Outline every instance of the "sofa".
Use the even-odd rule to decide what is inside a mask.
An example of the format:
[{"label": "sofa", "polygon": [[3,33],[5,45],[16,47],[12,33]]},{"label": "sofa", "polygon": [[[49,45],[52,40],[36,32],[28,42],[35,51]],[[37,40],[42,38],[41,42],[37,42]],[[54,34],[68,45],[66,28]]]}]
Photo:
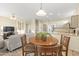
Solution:
[{"label": "sofa", "polygon": [[21,43],[21,35],[17,35],[19,34],[15,35],[12,35],[8,37],[9,38],[4,40],[5,44],[5,48],[9,50],[10,51],[12,51],[22,46]]}]

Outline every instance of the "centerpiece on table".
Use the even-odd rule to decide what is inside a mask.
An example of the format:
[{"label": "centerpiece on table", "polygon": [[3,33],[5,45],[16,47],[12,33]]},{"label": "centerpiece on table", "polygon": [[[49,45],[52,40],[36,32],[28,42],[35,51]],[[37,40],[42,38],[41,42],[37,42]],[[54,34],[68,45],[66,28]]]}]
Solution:
[{"label": "centerpiece on table", "polygon": [[40,32],[36,34],[36,39],[37,39],[41,40],[46,41],[48,36],[51,34],[47,32]]}]

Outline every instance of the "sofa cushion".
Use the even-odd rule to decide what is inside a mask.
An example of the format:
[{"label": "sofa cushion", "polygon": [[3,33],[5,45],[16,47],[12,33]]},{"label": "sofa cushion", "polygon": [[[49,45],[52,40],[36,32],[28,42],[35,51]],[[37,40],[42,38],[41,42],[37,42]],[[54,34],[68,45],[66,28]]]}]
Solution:
[{"label": "sofa cushion", "polygon": [[3,48],[4,46],[4,40],[0,40],[0,48]]}]

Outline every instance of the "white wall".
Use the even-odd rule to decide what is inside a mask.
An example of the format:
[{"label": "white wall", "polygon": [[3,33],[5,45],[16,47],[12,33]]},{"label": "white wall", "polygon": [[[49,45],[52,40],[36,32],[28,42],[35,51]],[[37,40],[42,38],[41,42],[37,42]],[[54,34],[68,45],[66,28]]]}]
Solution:
[{"label": "white wall", "polygon": [[[21,27],[20,25],[21,29],[22,33],[23,31],[26,32],[25,29],[26,31],[26,24],[28,24],[29,31],[30,30],[34,32],[35,32],[35,19],[33,19],[29,21],[25,21],[21,19],[21,20],[12,20],[6,17],[4,17],[0,16],[0,34],[2,32],[1,28],[4,26],[14,26],[17,30],[15,31],[19,30],[20,31],[18,28],[18,27],[20,24],[18,24],[18,21],[21,23]],[[53,25],[60,26],[61,25],[65,26],[64,25],[66,21],[67,20],[60,20],[52,21],[54,20],[50,21],[42,21],[44,22],[40,21],[39,24],[39,32],[42,31],[43,31],[43,24],[47,24],[48,28],[49,29],[47,29],[49,33],[50,26]],[[55,29],[55,31],[64,31],[66,30],[60,29]]]},{"label": "white wall", "polygon": [[68,19],[67,17],[66,19],[60,20],[61,19],[57,20],[45,21],[40,21],[39,24],[40,22],[39,26],[39,28],[40,26],[39,31],[44,31],[42,30],[43,28],[43,24],[46,24],[48,28],[48,30],[47,28],[48,32],[50,32],[52,28],[50,27],[54,25],[54,29],[55,27],[54,31],[63,32],[69,32],[67,31],[69,27],[70,26],[66,23],[70,22],[70,18]]},{"label": "white wall", "polygon": [[[28,34],[30,31],[35,33],[35,20],[33,18],[32,20],[28,20],[28,22],[26,19],[25,26],[25,31],[26,29],[26,23],[28,26]],[[26,30],[25,32],[27,32]]]},{"label": "white wall", "polygon": [[[3,27],[6,26],[11,26],[15,27],[15,31],[16,33],[18,29],[19,31],[18,25],[22,24],[21,25],[20,28],[21,28],[20,32],[23,31],[21,32],[25,32],[25,26],[26,22],[23,20],[18,20],[20,19],[13,20],[7,17],[1,16],[0,17],[0,34],[4,33],[3,32]],[[20,24],[17,23],[20,22]]]},{"label": "white wall", "polygon": [[0,16],[0,35],[2,33],[4,25],[5,26],[12,26],[16,27],[16,22],[14,20],[10,20],[10,19],[6,17]]}]

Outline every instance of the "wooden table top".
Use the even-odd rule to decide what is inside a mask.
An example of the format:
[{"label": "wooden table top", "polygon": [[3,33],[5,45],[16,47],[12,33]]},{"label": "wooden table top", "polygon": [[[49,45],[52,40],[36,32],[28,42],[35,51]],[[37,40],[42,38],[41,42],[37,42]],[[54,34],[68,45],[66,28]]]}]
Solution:
[{"label": "wooden table top", "polygon": [[35,45],[46,46],[51,45],[55,45],[59,42],[58,41],[57,39],[53,37],[49,37],[46,41],[44,41],[37,39],[33,38],[31,42],[31,43]]}]

